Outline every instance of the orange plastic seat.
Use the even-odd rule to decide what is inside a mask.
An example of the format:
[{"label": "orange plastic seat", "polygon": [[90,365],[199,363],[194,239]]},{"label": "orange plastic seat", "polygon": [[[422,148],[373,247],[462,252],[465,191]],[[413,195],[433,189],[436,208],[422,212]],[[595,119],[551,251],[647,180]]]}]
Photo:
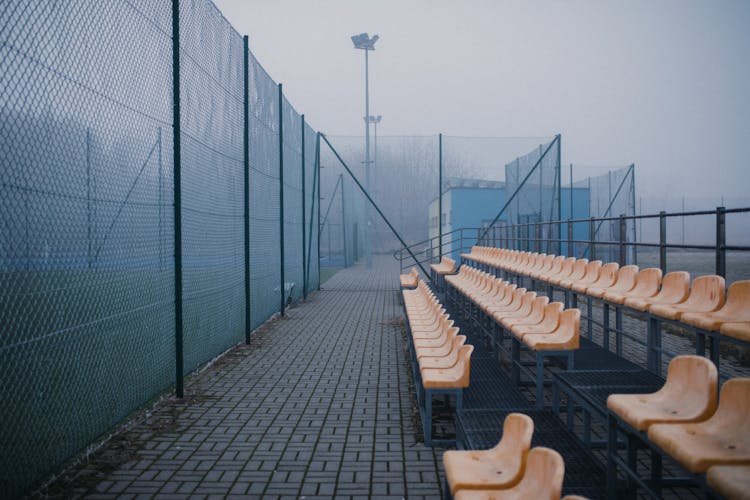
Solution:
[{"label": "orange plastic seat", "polygon": [[738,500],[750,500],[750,465],[718,465],[709,468],[706,475],[707,482],[710,487],[727,499]]},{"label": "orange plastic seat", "polygon": [[499,500],[513,499],[554,500],[560,499],[565,471],[565,466],[562,456],[556,451],[549,448],[537,447],[530,450],[527,457],[525,471],[520,481],[514,486],[508,489],[490,490],[458,490],[454,496],[456,500],[486,499]]},{"label": "orange plastic seat", "polygon": [[451,367],[447,368],[425,368],[420,370],[422,377],[422,386],[427,389],[465,388],[469,386],[470,370],[470,358],[474,348],[472,345],[462,345],[459,351],[457,363]]},{"label": "orange plastic seat", "polygon": [[[445,340],[440,339],[436,339],[432,345],[428,345],[429,340],[415,339],[414,344],[417,359],[424,357],[440,357],[447,356],[453,348],[454,341],[458,336],[459,328],[451,328],[444,334]],[[441,344],[436,346],[439,342],[444,342]]]},{"label": "orange plastic seat", "polygon": [[431,268],[436,274],[440,275],[451,274],[455,273],[456,269],[456,264],[455,260],[448,257],[442,257],[440,264],[432,264]]},{"label": "orange plastic seat", "polygon": [[565,285],[566,283],[571,284],[583,278],[586,272],[587,267],[589,262],[588,259],[578,259],[574,264],[571,273],[567,276],[556,279],[549,280],[554,284],[566,288],[570,287]]},{"label": "orange plastic seat", "polygon": [[750,342],[750,321],[745,321],[743,322],[731,322],[723,323],[720,328],[720,332],[724,335],[746,342]]},{"label": "orange plastic seat", "polygon": [[449,344],[458,333],[458,328],[443,329],[438,337],[433,339],[421,339],[417,338],[413,339],[413,343],[416,350],[424,348],[437,348]]},{"label": "orange plastic seat", "polygon": [[430,356],[429,353],[418,353],[418,361],[420,368],[449,368],[455,365],[458,361],[458,356],[460,349],[465,343],[466,339],[466,335],[457,335],[452,342],[451,348],[445,356]]},{"label": "orange plastic seat", "polygon": [[685,313],[681,316],[680,320],[685,323],[707,331],[718,331],[724,322],[739,322],[750,321],[750,280],[745,280],[732,283],[729,288],[724,306],[720,309],[714,312],[701,312]]},{"label": "orange plastic seat", "polygon": [[573,272],[573,268],[576,261],[576,257],[569,257],[563,261],[560,270],[556,273],[547,275],[543,279],[549,283],[555,284],[558,281],[564,279],[569,276]]},{"label": "orange plastic seat", "polygon": [[549,298],[545,296],[540,297],[536,297],[533,302],[529,314],[525,315],[506,315],[501,321],[501,325],[506,328],[510,328],[515,325],[532,325],[539,324],[544,318],[545,309],[549,302]]},{"label": "orange plastic seat", "polygon": [[584,497],[580,495],[566,495],[560,500],[590,500],[586,497]]},{"label": "orange plastic seat", "polygon": [[532,437],[534,425],[532,419],[526,415],[518,413],[511,413],[505,418],[501,440],[496,446],[488,450],[448,450],[443,455],[443,461],[447,480],[452,495],[458,490],[501,489],[510,487],[518,483],[523,475]]},{"label": "orange plastic seat", "polygon": [[724,304],[725,296],[725,281],[723,277],[715,275],[697,277],[693,282],[690,294],[687,300],[682,303],[674,305],[654,304],[649,309],[649,313],[665,318],[675,320],[679,320],[684,313],[693,312],[709,312],[717,310]]},{"label": "orange plastic seat", "polygon": [[572,277],[561,281],[560,286],[571,289],[575,286],[588,286],[595,282],[599,277],[602,266],[602,260],[597,260],[586,263],[583,275],[579,278],[573,279]]},{"label": "orange plastic seat", "polygon": [[710,418],[702,422],[679,424],[652,424],[648,430],[648,438],[671,456],[689,471],[695,473],[704,473],[712,465],[750,464],[750,420],[747,415],[750,410],[750,378],[736,378],[725,382],[721,390],[718,409]]},{"label": "orange plastic seat", "polygon": [[605,287],[593,286],[593,285],[586,290],[587,295],[598,298],[602,298],[607,291],[614,292],[626,292],[632,290],[636,283],[636,277],[638,273],[638,266],[632,265],[626,265],[618,269],[616,281],[611,286]]},{"label": "orange plastic seat", "polygon": [[667,378],[664,386],[657,392],[650,394],[611,394],[607,400],[607,407],[634,428],[640,431],[646,431],[650,425],[657,423],[676,423],[699,422],[707,419],[716,411],[718,395],[718,373],[715,365],[708,358],[692,355],[675,357],[669,364]]},{"label": "orange plastic seat", "polygon": [[627,306],[640,311],[647,311],[651,305],[658,304],[672,305],[681,303],[688,299],[690,292],[690,274],[683,271],[677,271],[666,274],[663,279],[661,289],[658,294],[650,298],[644,297],[626,297],[624,304]]},{"label": "orange plastic seat", "polygon": [[610,288],[616,281],[619,268],[619,263],[615,262],[611,262],[601,266],[596,280],[590,283],[586,282],[581,282],[575,283],[570,287],[574,292],[581,293],[586,293],[589,288]]},{"label": "orange plastic seat", "polygon": [[560,302],[554,302],[549,304],[545,307],[544,316],[541,322],[531,325],[521,324],[517,324],[510,327],[511,332],[516,338],[521,339],[526,335],[531,334],[545,334],[553,332],[558,326],[560,315],[563,312],[564,304]]},{"label": "orange plastic seat", "polygon": [[513,317],[518,317],[527,316],[531,310],[533,302],[536,297],[536,292],[526,292],[520,295],[520,298],[505,308],[496,308],[489,311],[495,320],[500,323],[504,317],[508,316]]},{"label": "orange plastic seat", "polygon": [[640,271],[637,276],[635,285],[631,290],[623,291],[607,290],[602,297],[609,302],[617,304],[623,304],[626,298],[648,298],[653,297],[658,293],[662,278],[662,270],[659,268],[648,268]]},{"label": "orange plastic seat", "polygon": [[558,327],[550,333],[538,333],[540,334],[528,333],[522,337],[522,341],[533,350],[569,350],[578,349],[580,341],[580,323],[581,311],[576,308],[564,310],[560,315]]},{"label": "orange plastic seat", "polygon": [[536,297],[536,292],[529,292],[524,288],[516,288],[511,295],[511,300],[505,304],[495,304],[488,306],[486,310],[489,314],[493,315],[496,313],[508,312],[516,310],[521,307],[524,297],[529,293],[533,293]]},{"label": "orange plastic seat", "polygon": [[560,272],[564,264],[567,259],[565,256],[556,256],[553,260],[550,266],[546,269],[539,272],[535,277],[535,278],[546,281],[547,277],[552,276]]},{"label": "orange plastic seat", "polygon": [[412,267],[409,273],[400,275],[400,283],[401,287],[408,288],[413,288],[417,287],[418,283],[419,277],[418,273],[415,267]]}]

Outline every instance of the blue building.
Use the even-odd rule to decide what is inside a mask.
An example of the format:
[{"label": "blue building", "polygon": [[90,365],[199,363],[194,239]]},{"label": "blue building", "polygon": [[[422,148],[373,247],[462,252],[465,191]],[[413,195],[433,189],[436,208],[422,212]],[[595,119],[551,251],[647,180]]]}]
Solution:
[{"label": "blue building", "polygon": [[[477,241],[477,228],[485,228],[491,223],[503,207],[511,193],[507,193],[505,182],[460,178],[449,178],[444,182],[443,193],[443,254],[458,260],[462,247],[466,250]],[[584,187],[561,189],[561,219],[586,219],[590,217],[589,198],[589,189]],[[429,235],[430,239],[438,237],[438,201],[437,197],[429,204]],[[573,224],[573,240],[588,238],[588,223]],[[507,211],[498,220],[497,224],[506,224],[517,222],[507,220]],[[563,239],[567,239],[567,225],[563,223],[562,230]],[[567,243],[563,243],[563,253],[568,254]],[[574,245],[573,252],[579,253]],[[437,254],[437,249],[433,249],[433,254]]]}]

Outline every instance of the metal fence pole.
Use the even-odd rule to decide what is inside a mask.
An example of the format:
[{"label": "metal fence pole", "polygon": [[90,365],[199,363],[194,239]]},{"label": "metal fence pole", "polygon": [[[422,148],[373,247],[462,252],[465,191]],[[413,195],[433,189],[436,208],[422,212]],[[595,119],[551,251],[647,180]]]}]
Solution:
[{"label": "metal fence pole", "polygon": [[[321,205],[322,201],[321,188],[320,142],[320,131],[316,135],[316,160],[315,158],[317,177],[318,207],[317,211],[318,217],[317,247],[318,281],[318,290],[322,289],[321,288],[320,249],[320,229],[321,221],[320,217],[321,213]],[[329,244],[329,258],[330,256],[330,242]]]},{"label": "metal fence pole", "polygon": [[667,270],[667,248],[666,244],[667,238],[666,215],[666,211],[659,211],[659,266],[663,274],[666,274]]},{"label": "metal fence pole", "polygon": [[438,230],[439,240],[438,244],[439,248],[439,257],[441,261],[443,254],[442,241],[443,241],[442,216],[443,211],[442,198],[443,172],[443,136],[441,132],[439,135],[439,165],[438,208]]},{"label": "metal fence pole", "polygon": [[338,174],[341,182],[341,199],[342,221],[342,229],[343,247],[344,267],[348,267],[348,253],[346,231],[345,203],[345,192],[344,187],[343,174]]},{"label": "metal fence pole", "polygon": [[179,26],[179,0],[172,0],[172,34],[173,112],[173,166],[174,226],[174,258],[175,325],[175,390],[177,398],[183,398],[184,391],[183,384],[184,365],[183,356],[183,309],[182,298],[183,294],[182,271],[182,231],[181,208],[181,157],[180,98],[180,49]]},{"label": "metal fence pole", "polygon": [[279,191],[280,209],[279,211],[280,217],[280,294],[281,298],[280,303],[280,312],[283,317],[285,313],[285,261],[284,236],[284,179],[283,156],[283,91],[282,84],[278,83],[278,96],[279,104],[278,113],[279,149]]},{"label": "metal fence pole", "polygon": [[305,170],[305,115],[301,114],[301,153],[302,201],[302,259],[303,281],[303,299],[306,300],[307,294],[308,279],[306,265],[306,236],[305,231],[306,209],[305,191],[306,187]]},{"label": "metal fence pole", "polygon": [[573,227],[572,223],[568,220],[567,227],[567,241],[568,239],[566,256],[568,257],[577,255],[573,251]]},{"label": "metal fence pole", "polygon": [[595,220],[592,216],[589,223],[589,256],[592,261],[596,260],[596,246],[595,242],[596,236],[596,227]]},{"label": "metal fence pole", "polygon": [[726,278],[726,218],[725,207],[721,206],[716,208],[716,274]]},{"label": "metal fence pole", "polygon": [[626,251],[627,247],[625,243],[627,236],[627,229],[626,220],[624,214],[620,214],[619,219],[619,260],[620,266],[626,265]]},{"label": "metal fence pole", "polygon": [[245,271],[244,275],[245,281],[245,337],[246,343],[250,343],[250,336],[252,324],[251,319],[250,253],[250,244],[249,193],[250,189],[249,178],[249,76],[249,43],[248,36],[243,36],[243,58],[244,72],[243,79],[244,85],[243,108],[243,151],[244,173],[244,217],[245,221],[244,228],[244,265]]}]

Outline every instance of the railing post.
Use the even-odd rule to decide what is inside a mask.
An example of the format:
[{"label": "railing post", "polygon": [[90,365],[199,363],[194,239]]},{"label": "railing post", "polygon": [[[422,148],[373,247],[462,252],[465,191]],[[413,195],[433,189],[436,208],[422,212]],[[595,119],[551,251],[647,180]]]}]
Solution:
[{"label": "railing post", "polygon": [[596,226],[594,218],[590,218],[589,229],[589,252],[590,260],[592,261],[596,260]]},{"label": "railing post", "polygon": [[666,211],[659,211],[659,266],[662,271],[665,275],[667,271],[667,248],[666,244],[667,240]]},{"label": "railing post", "polygon": [[281,295],[280,308],[281,317],[285,314],[285,268],[284,229],[284,184],[283,151],[283,93],[282,84],[278,83],[278,98],[279,102],[278,113],[279,151],[279,190],[280,210],[279,209],[280,218],[280,297]]},{"label": "railing post", "polygon": [[182,274],[182,233],[181,190],[181,144],[180,73],[180,53],[179,22],[180,18],[179,5],[179,0],[172,0],[172,51],[173,59],[172,63],[173,79],[173,190],[174,204],[173,208],[174,226],[174,259],[175,323],[175,389],[177,398],[183,398],[183,379],[184,371],[183,348],[183,308],[182,299],[183,295]]},{"label": "railing post", "polygon": [[542,238],[542,232],[541,223],[536,223],[534,226],[535,237],[536,243],[534,246],[536,252],[541,253],[542,245],[541,236]]},{"label": "railing post", "polygon": [[726,278],[726,216],[725,207],[721,206],[716,208],[716,274]]},{"label": "railing post", "polygon": [[344,187],[343,174],[339,174],[341,183],[341,200],[342,222],[343,253],[344,263],[344,268],[348,267],[348,253],[346,231],[345,204]]},{"label": "railing post", "polygon": [[567,241],[568,239],[567,248],[567,257],[575,256],[577,254],[573,250],[573,224],[568,220],[567,227]]},{"label": "railing post", "polygon": [[243,106],[243,144],[244,190],[244,242],[245,250],[244,254],[245,302],[245,339],[246,343],[250,344],[251,324],[251,307],[250,264],[250,250],[249,193],[250,189],[249,182],[249,75],[249,45],[248,36],[243,36],[243,60],[244,70],[243,81],[244,85]]},{"label": "railing post", "polygon": [[620,214],[619,219],[619,260],[620,266],[626,265],[626,254],[627,248],[626,241],[627,235],[626,230],[627,228],[625,216],[624,214]]}]

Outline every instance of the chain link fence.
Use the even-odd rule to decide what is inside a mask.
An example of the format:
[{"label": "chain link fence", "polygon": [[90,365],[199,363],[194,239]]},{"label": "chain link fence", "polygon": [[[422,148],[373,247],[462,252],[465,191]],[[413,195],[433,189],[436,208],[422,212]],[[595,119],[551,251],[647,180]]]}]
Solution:
[{"label": "chain link fence", "polygon": [[[173,65],[173,14],[171,2],[70,0],[65,2],[7,0],[0,11],[0,445],[0,498],[22,495],[141,406],[175,383],[175,367],[182,363],[188,373],[240,341],[282,307],[286,288],[293,302],[318,286],[318,252],[317,135],[292,107],[237,33],[210,0],[179,2],[179,67]],[[180,136],[173,137],[173,85],[179,68]],[[176,212],[181,221],[181,269],[175,266]],[[180,145],[181,182],[175,186],[175,143]],[[178,336],[177,299],[182,304],[182,333]],[[175,281],[181,277],[182,297],[177,296]]]}]

